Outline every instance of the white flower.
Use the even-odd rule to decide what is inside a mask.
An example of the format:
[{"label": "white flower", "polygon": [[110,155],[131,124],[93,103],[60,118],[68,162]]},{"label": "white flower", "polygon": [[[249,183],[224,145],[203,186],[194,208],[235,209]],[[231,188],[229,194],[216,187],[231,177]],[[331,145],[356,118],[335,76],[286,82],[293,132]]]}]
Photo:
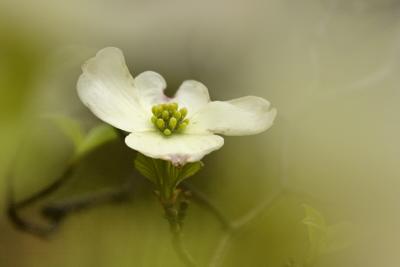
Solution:
[{"label": "white flower", "polygon": [[[166,97],[163,92],[166,87],[166,82],[162,76],[152,71],[146,71],[133,78],[127,68],[122,51],[116,48],[110,47],[99,51],[95,57],[88,60],[82,67],[83,71],[77,83],[77,88],[80,99],[97,117],[117,128],[130,133],[125,140],[126,144],[130,147],[149,157],[171,161],[175,165],[182,165],[188,162],[193,162],[201,160],[205,155],[222,147],[224,142],[223,138],[217,134],[232,135],[230,136],[256,134],[267,130],[272,124],[276,115],[276,109],[270,109],[270,103],[261,97],[248,96],[228,101],[210,101],[208,90],[202,83],[191,80],[184,81],[173,98]],[[167,110],[166,114],[162,115],[162,110]]]}]

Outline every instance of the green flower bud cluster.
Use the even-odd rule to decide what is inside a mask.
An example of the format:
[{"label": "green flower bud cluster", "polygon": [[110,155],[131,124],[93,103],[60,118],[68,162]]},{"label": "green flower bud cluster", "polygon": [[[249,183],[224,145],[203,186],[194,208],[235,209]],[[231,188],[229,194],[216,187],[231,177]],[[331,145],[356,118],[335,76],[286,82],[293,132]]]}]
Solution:
[{"label": "green flower bud cluster", "polygon": [[158,129],[166,136],[170,136],[173,132],[180,132],[184,130],[187,126],[189,124],[189,120],[185,118],[188,112],[186,108],[179,109],[178,103],[163,103],[165,104],[160,104],[152,106],[152,111],[153,115],[151,121],[155,126]]}]

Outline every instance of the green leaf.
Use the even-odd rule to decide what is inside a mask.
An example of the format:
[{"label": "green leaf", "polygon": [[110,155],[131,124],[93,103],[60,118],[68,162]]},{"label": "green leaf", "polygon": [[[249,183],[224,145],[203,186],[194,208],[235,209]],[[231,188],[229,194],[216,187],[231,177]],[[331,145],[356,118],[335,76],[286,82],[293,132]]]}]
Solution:
[{"label": "green leaf", "polygon": [[91,130],[85,135],[83,130],[78,121],[68,117],[60,115],[47,115],[43,117],[51,120],[63,133],[67,137],[73,142],[75,150],[74,160],[78,159],[100,146],[119,137],[114,128],[106,124],[101,124]]},{"label": "green leaf", "polygon": [[204,165],[200,160],[199,162],[189,163],[183,166],[180,171],[180,174],[178,183],[196,174]]},{"label": "green leaf", "polygon": [[325,229],[326,227],[326,222],[324,217],[321,213],[310,206],[305,204],[302,205],[305,210],[306,217],[304,218],[302,222],[307,225],[310,226],[322,229]]},{"label": "green leaf", "polygon": [[320,255],[323,254],[335,252],[346,248],[352,243],[353,239],[353,229],[352,224],[345,222],[341,222],[337,224],[332,225],[328,225],[324,217],[320,212],[309,206],[304,204],[303,206],[305,210],[306,216],[302,222],[307,226],[310,245],[309,246],[309,250],[306,262],[308,266],[311,266]]},{"label": "green leaf", "polygon": [[203,163],[201,162],[188,163],[183,166],[174,166],[171,162],[157,159],[150,158],[142,154],[138,153],[134,163],[137,170],[144,176],[159,187],[164,187],[163,190],[173,191],[180,182],[194,175],[203,167]]},{"label": "green leaf", "polygon": [[135,168],[145,177],[155,184],[158,184],[158,177],[157,170],[155,166],[155,164],[159,164],[160,163],[156,162],[151,158],[147,157],[140,153],[138,153],[135,159],[134,164]]},{"label": "green leaf", "polygon": [[312,265],[323,249],[326,246],[327,228],[325,219],[322,214],[310,206],[304,204],[303,207],[305,210],[306,217],[301,221],[307,226],[309,241],[309,249],[306,262],[307,262],[307,265]]},{"label": "green leaf", "polygon": [[49,115],[44,117],[48,118],[54,122],[57,127],[62,131],[64,135],[70,139],[73,142],[75,149],[78,149],[82,142],[84,138],[84,133],[80,125],[77,121],[65,116],[59,115]]},{"label": "green leaf", "polygon": [[118,135],[114,128],[106,124],[102,124],[98,126],[89,131],[89,133],[88,133],[80,144],[77,150],[76,157],[79,158],[85,155],[91,151],[97,148],[106,143],[116,139],[118,138]]}]

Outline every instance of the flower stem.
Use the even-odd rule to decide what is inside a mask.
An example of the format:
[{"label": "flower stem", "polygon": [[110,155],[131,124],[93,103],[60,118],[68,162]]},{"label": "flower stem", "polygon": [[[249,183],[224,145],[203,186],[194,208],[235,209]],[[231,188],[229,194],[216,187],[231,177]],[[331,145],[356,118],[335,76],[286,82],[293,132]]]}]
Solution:
[{"label": "flower stem", "polygon": [[164,209],[165,215],[169,223],[172,235],[172,240],[173,246],[177,254],[181,260],[185,265],[189,267],[193,267],[197,266],[193,258],[187,249],[183,241],[183,235],[182,231],[183,221],[185,217],[188,206],[188,202],[186,198],[189,192],[183,192],[178,189],[173,193],[172,193],[170,198],[166,199],[161,197],[160,201]]},{"label": "flower stem", "polygon": [[193,267],[197,266],[193,258],[186,248],[182,238],[182,232],[180,231],[178,232],[174,232],[173,235],[173,240],[172,238],[174,248],[180,258],[185,264],[185,265],[189,267]]}]

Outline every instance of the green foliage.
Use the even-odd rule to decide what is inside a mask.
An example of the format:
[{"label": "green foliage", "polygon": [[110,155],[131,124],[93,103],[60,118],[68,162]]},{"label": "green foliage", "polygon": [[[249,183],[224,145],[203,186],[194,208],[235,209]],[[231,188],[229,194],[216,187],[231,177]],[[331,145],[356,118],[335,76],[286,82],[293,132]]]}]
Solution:
[{"label": "green foliage", "polygon": [[138,153],[135,159],[134,164],[135,168],[145,177],[151,181],[152,183],[157,184],[158,182],[158,171],[157,164],[161,164],[158,161],[145,156],[139,153]]},{"label": "green foliage", "polygon": [[70,139],[74,145],[74,154],[73,159],[77,160],[97,148],[104,144],[117,138],[118,136],[114,128],[106,124],[101,124],[92,129],[86,134],[85,133],[80,125],[77,121],[65,116],[56,116],[52,115],[46,117],[50,118],[66,137]]},{"label": "green foliage", "polygon": [[312,266],[316,260],[320,255],[335,252],[344,249],[350,245],[352,240],[352,224],[345,222],[341,222],[337,224],[332,225],[328,225],[323,215],[318,211],[311,207],[307,205],[303,204],[305,211],[306,216],[302,221],[307,227],[308,231],[309,243],[310,241],[308,256],[306,262],[306,266]]},{"label": "green foliage", "polygon": [[83,156],[93,150],[110,141],[114,140],[118,138],[118,134],[116,132],[114,128],[106,124],[102,124],[90,130],[83,140],[80,144],[77,150],[76,156],[79,157]]},{"label": "green foliage", "polygon": [[171,162],[163,160],[150,158],[142,154],[138,153],[134,163],[136,169],[144,176],[160,188],[163,188],[172,192],[176,187],[179,183],[195,174],[203,167],[203,163],[201,162],[188,163],[183,166],[174,166]]},{"label": "green foliage", "polygon": [[77,121],[65,116],[57,115],[50,115],[45,118],[49,118],[61,131],[64,135],[72,141],[76,149],[79,147],[82,142],[84,138],[84,132],[82,128],[78,122]]}]

